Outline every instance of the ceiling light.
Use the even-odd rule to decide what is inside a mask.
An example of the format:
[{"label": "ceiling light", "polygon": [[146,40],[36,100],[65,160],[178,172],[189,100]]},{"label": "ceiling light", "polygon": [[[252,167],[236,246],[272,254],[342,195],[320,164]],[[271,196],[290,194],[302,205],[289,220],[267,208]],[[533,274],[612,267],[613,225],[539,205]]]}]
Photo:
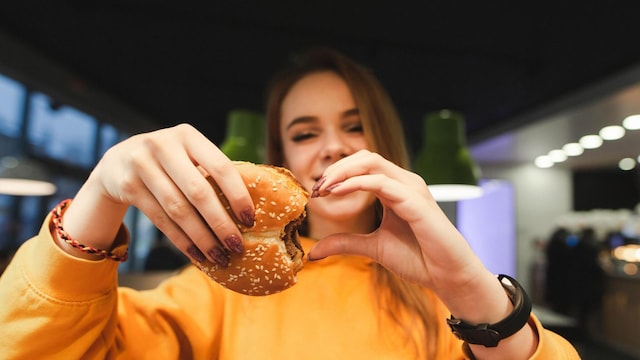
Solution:
[{"label": "ceiling light", "polygon": [[626,171],[631,170],[635,167],[636,163],[636,162],[634,159],[630,158],[625,158],[621,160],[620,160],[618,164],[619,168]]},{"label": "ceiling light", "polygon": [[45,196],[50,195],[56,192],[56,186],[48,180],[49,176],[39,163],[23,157],[6,156],[0,159],[0,194],[19,196]]},{"label": "ceiling light", "polygon": [[428,187],[434,199],[439,202],[453,202],[461,200],[476,198],[483,195],[483,189],[475,185],[453,184],[436,184],[434,185],[429,185]]},{"label": "ceiling light", "polygon": [[568,143],[563,146],[562,149],[565,153],[566,155],[571,156],[576,156],[581,155],[584,151],[583,147],[578,143]]},{"label": "ceiling light", "polygon": [[636,130],[640,129],[640,115],[633,115],[626,117],[623,121],[623,125],[625,129],[632,130]]},{"label": "ceiling light", "polygon": [[541,155],[536,158],[534,162],[537,167],[542,168],[549,168],[553,166],[554,164],[553,160],[547,155]]},{"label": "ceiling light", "polygon": [[564,151],[559,149],[554,149],[556,150],[551,150],[548,154],[549,158],[555,163],[563,162],[567,160],[567,156]]},{"label": "ceiling light", "polygon": [[625,130],[622,126],[616,125],[610,125],[612,126],[607,126],[601,129],[599,133],[603,140],[616,140],[622,138],[625,134]]},{"label": "ceiling light", "polygon": [[466,144],[463,115],[455,111],[449,110],[442,110],[427,114],[424,118],[424,143],[415,160],[414,167],[415,171],[425,179],[433,196],[436,201],[455,201],[477,197],[482,195],[482,189],[478,184],[478,179],[481,171],[474,161]]},{"label": "ceiling light", "polygon": [[602,138],[598,135],[588,135],[581,137],[579,140],[580,145],[585,149],[595,149],[601,146],[603,142]]}]

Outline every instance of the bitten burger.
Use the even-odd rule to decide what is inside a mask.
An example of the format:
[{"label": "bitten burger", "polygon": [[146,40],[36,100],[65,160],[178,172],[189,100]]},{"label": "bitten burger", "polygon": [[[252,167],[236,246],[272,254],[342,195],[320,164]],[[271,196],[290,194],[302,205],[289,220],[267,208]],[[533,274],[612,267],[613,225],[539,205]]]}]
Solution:
[{"label": "bitten burger", "polygon": [[296,273],[303,268],[304,251],[299,243],[297,228],[306,216],[305,207],[309,198],[309,194],[288,169],[275,166],[245,162],[234,162],[253,200],[255,208],[255,221],[253,227],[246,227],[231,213],[228,201],[211,177],[206,177],[215,189],[216,193],[235,221],[242,234],[244,250],[242,254],[231,253],[229,263],[226,268],[208,261],[200,262],[192,260],[198,268],[224,287],[242,294],[257,296],[262,296],[277,293],[289,288],[297,282]]}]

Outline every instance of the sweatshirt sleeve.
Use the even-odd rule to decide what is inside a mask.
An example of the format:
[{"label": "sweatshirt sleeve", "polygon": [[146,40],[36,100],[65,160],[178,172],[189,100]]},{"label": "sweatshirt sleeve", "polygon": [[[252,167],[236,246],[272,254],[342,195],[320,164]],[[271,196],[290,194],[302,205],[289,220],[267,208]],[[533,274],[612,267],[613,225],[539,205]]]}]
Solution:
[{"label": "sweatshirt sleeve", "polygon": [[529,323],[535,330],[539,338],[538,348],[531,358],[532,360],[543,359],[580,359],[580,357],[573,345],[569,343],[566,339],[555,333],[549,330],[545,329],[535,315],[532,314]]},{"label": "sweatshirt sleeve", "polygon": [[[215,349],[215,327],[211,320],[220,297],[214,299],[217,289],[202,290],[211,283],[203,280],[201,275],[189,269],[153,290],[141,291],[117,287],[117,269],[119,263],[109,259],[94,261],[80,259],[68,254],[58,247],[51,236],[50,217],[47,217],[38,235],[24,243],[17,252],[0,279],[0,347],[3,359],[98,359],[133,358],[137,352],[151,349],[148,344],[161,344],[162,354],[190,351],[195,355],[206,351],[209,356]],[[116,251],[124,251],[128,243],[128,233],[123,225],[116,241]],[[202,309],[195,314],[193,309]]]},{"label": "sweatshirt sleeve", "polygon": [[[51,219],[50,214],[46,219],[38,235],[24,243],[19,249],[0,279],[0,324],[0,347],[7,358],[41,358],[45,356],[51,358],[89,358],[108,357],[109,348],[108,344],[113,338],[115,323],[112,317],[117,307],[117,293],[116,288],[118,263],[108,259],[93,261],[80,259],[66,253],[55,244],[49,228]],[[117,240],[120,244],[116,251],[126,248],[128,237],[126,230],[122,227]]]}]

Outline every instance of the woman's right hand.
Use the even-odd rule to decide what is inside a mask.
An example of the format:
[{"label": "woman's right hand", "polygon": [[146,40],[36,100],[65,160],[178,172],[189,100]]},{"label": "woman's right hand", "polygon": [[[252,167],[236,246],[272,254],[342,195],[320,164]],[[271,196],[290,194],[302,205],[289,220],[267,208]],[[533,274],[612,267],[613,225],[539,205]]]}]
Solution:
[{"label": "woman's right hand", "polygon": [[64,215],[64,227],[73,238],[84,244],[100,248],[110,248],[128,207],[133,206],[140,210],[184,253],[195,260],[202,261],[206,258],[225,267],[228,261],[227,252],[242,252],[242,237],[236,225],[216,195],[204,174],[210,174],[227,198],[236,217],[249,226],[253,224],[254,206],[247,190],[233,163],[210,141],[190,125],[182,124],[174,127],[134,136],[116,145],[107,151],[78,193]]}]

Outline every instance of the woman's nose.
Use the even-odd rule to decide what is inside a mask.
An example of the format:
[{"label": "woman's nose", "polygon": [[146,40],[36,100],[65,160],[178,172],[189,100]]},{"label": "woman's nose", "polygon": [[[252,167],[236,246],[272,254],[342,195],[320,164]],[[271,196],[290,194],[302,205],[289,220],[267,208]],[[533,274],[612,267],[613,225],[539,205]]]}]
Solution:
[{"label": "woman's nose", "polygon": [[348,144],[343,140],[339,134],[326,134],[325,142],[322,151],[322,157],[331,160],[336,161],[349,155],[349,148]]}]

